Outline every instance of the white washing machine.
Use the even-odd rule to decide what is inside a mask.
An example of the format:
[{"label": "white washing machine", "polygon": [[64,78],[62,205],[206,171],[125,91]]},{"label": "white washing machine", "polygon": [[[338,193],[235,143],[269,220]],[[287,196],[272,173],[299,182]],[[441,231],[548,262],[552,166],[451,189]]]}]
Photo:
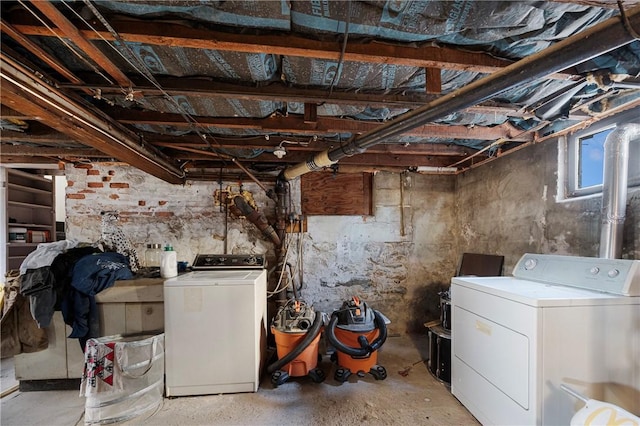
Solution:
[{"label": "white washing machine", "polygon": [[640,261],[525,254],[516,265],[512,277],[456,277],[452,279],[451,293],[452,313],[452,394],[484,425],[568,425],[574,413],[585,404],[561,390],[560,385],[564,384],[590,398],[615,404],[640,416]]},{"label": "white washing machine", "polygon": [[246,392],[254,392],[258,389],[262,365],[264,361],[267,335],[267,322],[266,293],[267,281],[264,257],[252,255],[198,255],[193,266],[195,271],[164,281],[166,397],[178,396]]}]

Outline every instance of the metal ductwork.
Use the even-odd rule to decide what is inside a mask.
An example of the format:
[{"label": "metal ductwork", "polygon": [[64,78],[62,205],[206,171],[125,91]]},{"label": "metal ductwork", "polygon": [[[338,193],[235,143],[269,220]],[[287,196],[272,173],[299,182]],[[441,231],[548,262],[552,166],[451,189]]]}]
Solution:
[{"label": "metal ductwork", "polygon": [[291,180],[306,173],[335,163],[343,158],[361,153],[372,146],[412,129],[434,121],[450,114],[492,98],[508,90],[519,87],[546,76],[566,69],[635,41],[634,34],[640,30],[640,5],[626,11],[626,21],[619,17],[613,17],[583,32],[570,37],[536,54],[529,56],[494,73],[437,99],[376,129],[357,136],[344,145],[318,154],[309,160],[286,169],[283,173],[284,179]]},{"label": "metal ductwork", "polygon": [[621,257],[623,237],[623,229],[626,213],[628,177],[629,141],[640,142],[640,124],[625,124],[618,127],[607,136],[604,146],[604,164],[602,198],[602,221],[599,254],[600,258],[616,259]]}]

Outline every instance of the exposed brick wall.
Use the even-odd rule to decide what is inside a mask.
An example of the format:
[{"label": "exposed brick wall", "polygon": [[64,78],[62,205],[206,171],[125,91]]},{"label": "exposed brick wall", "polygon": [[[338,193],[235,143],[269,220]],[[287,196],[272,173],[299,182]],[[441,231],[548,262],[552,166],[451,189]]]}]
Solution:
[{"label": "exposed brick wall", "polygon": [[[101,210],[119,210],[121,227],[131,240],[142,259],[148,243],[172,244],[178,253],[178,259],[191,263],[197,253],[223,253],[224,213],[214,203],[214,191],[219,188],[218,182],[188,182],[184,185],[172,185],[136,169],[120,163],[104,163],[88,165],[67,166],[65,173],[69,184],[66,191],[67,236],[85,242],[96,242],[100,236]],[[272,246],[253,225],[242,219],[230,218],[228,228],[228,253],[273,253]],[[274,204],[255,183],[247,182],[242,186],[253,194],[260,210],[270,217],[274,215]],[[238,182],[224,182],[223,187],[230,185],[237,190]]]}]

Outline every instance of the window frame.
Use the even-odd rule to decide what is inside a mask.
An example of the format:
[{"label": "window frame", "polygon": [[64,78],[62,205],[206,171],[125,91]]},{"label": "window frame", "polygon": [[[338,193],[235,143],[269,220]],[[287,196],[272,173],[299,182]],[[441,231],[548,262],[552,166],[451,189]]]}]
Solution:
[{"label": "window frame", "polygon": [[[585,129],[576,132],[568,136],[566,140],[567,150],[565,181],[566,193],[565,199],[577,198],[602,193],[602,184],[579,188],[580,154],[580,141],[586,138],[610,129],[614,129],[619,125],[630,123],[640,123],[637,116],[640,115],[640,108],[635,108],[631,110],[600,121]],[[629,169],[629,175],[628,190],[635,188],[640,187],[640,161],[632,162],[634,152],[640,154],[640,142],[630,142]]]}]

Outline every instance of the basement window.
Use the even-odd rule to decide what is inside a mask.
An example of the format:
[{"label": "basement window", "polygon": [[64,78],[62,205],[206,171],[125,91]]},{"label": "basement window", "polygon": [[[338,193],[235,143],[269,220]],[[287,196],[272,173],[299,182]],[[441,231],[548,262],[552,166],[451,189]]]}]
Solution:
[{"label": "basement window", "polygon": [[[599,122],[587,129],[575,133],[567,138],[567,151],[566,178],[567,198],[598,194],[602,192],[604,160],[604,143],[607,137],[618,125],[630,122],[632,117],[637,119],[638,110],[633,109],[630,114],[626,114]],[[640,141],[631,141],[629,145],[629,164],[628,187],[640,187]]]}]

